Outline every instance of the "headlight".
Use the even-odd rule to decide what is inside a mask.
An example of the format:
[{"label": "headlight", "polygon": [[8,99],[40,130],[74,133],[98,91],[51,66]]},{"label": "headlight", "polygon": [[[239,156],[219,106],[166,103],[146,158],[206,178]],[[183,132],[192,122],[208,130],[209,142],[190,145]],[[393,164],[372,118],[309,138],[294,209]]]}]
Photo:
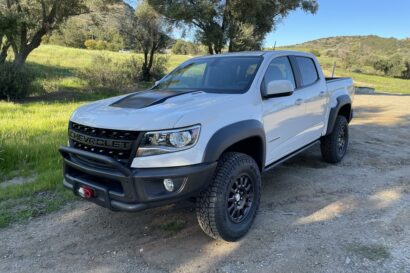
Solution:
[{"label": "headlight", "polygon": [[194,146],[198,139],[200,131],[200,125],[196,125],[188,128],[177,129],[173,130],[160,131],[148,132],[144,135],[140,145],[137,151],[137,156],[141,157],[143,156],[156,155],[168,153],[176,152],[188,149]]}]

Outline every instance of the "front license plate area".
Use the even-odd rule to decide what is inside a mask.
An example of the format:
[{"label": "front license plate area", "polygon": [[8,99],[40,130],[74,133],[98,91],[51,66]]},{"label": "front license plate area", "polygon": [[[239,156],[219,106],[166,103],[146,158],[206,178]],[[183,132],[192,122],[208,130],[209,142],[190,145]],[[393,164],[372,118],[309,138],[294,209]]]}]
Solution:
[{"label": "front license plate area", "polygon": [[86,200],[93,202],[101,206],[105,207],[110,208],[110,201],[107,189],[102,187],[82,182],[76,182],[73,188],[74,194],[81,197]]}]

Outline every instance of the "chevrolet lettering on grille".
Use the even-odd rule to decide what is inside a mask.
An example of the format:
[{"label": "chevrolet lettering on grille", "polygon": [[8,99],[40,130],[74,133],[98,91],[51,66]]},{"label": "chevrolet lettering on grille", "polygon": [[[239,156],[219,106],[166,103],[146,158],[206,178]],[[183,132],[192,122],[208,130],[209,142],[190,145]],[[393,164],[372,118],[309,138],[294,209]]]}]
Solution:
[{"label": "chevrolet lettering on grille", "polygon": [[85,145],[90,145],[105,148],[113,148],[119,150],[127,150],[131,149],[132,141],[128,141],[109,139],[99,138],[79,133],[75,131],[70,129],[69,132],[69,137],[74,141],[81,143]]}]

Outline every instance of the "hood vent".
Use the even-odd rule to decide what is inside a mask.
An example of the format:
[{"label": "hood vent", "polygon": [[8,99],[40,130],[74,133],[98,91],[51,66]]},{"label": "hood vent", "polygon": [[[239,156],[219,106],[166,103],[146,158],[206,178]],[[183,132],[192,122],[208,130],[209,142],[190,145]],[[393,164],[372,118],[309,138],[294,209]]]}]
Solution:
[{"label": "hood vent", "polygon": [[193,92],[195,91],[184,91],[162,90],[150,90],[146,91],[133,93],[111,104],[110,106],[115,107],[124,108],[139,109],[147,107],[161,103],[165,101],[170,98],[189,93]]}]

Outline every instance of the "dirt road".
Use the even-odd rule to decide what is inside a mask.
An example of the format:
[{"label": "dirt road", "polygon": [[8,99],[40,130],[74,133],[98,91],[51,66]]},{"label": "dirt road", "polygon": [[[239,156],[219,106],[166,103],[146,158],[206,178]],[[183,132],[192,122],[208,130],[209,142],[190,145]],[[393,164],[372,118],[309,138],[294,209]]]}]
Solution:
[{"label": "dirt road", "polygon": [[335,166],[324,163],[321,159],[319,149],[315,147],[265,175],[261,207],[251,232],[242,240],[236,243],[216,242],[205,236],[197,225],[192,205],[188,203],[156,209],[135,214],[114,213],[89,203],[79,201],[66,206],[63,210],[31,221],[26,225],[16,225],[0,232],[0,272],[222,272],[410,272],[410,96],[366,95],[357,95],[355,104],[356,116],[351,125],[351,141],[348,154],[343,163]]}]

